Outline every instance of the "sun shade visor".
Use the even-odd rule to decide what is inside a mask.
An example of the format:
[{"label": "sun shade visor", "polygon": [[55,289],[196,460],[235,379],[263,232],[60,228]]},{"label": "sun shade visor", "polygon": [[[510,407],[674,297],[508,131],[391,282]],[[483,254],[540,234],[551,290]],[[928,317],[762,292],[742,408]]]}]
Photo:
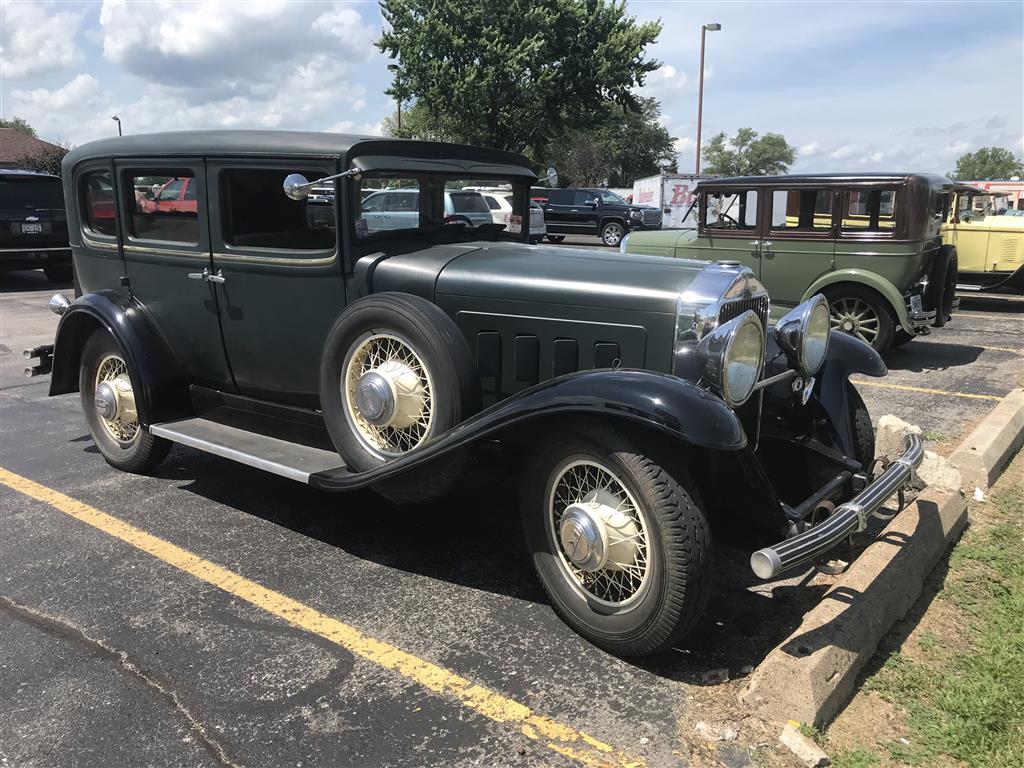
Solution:
[{"label": "sun shade visor", "polygon": [[532,182],[538,178],[534,172],[522,166],[489,163],[476,160],[455,158],[427,158],[405,157],[394,155],[365,155],[352,158],[350,163],[364,172],[383,171],[399,171],[413,174],[422,173],[457,174],[467,178],[486,176],[496,176],[504,178],[524,178]]}]

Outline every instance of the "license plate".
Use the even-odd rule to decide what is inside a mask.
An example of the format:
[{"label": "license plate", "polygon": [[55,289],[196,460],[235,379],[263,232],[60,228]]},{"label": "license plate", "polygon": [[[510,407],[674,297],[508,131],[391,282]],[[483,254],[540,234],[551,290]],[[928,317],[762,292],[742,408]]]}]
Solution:
[{"label": "license plate", "polygon": [[22,234],[38,234],[42,232],[42,223],[23,223],[21,226]]}]

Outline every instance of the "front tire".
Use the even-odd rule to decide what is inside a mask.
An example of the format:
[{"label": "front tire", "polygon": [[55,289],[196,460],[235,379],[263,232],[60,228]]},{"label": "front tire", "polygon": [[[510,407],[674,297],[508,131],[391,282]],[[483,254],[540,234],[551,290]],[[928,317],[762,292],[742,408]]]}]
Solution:
[{"label": "front tire", "polygon": [[706,603],[709,591],[711,544],[709,527],[690,483],[675,461],[667,461],[653,441],[638,442],[623,432],[597,423],[585,422],[556,437],[534,457],[527,468],[521,506],[526,540],[538,575],[556,613],[575,631],[596,645],[623,658],[648,655],[670,648],[695,626]]},{"label": "front tire", "polygon": [[609,221],[602,226],[601,233],[602,242],[607,246],[612,247],[618,246],[625,234],[625,227],[619,221]]},{"label": "front tire", "polygon": [[867,407],[858,391],[852,383],[846,382],[850,420],[854,439],[855,458],[861,463],[862,467],[866,468],[874,461],[876,438],[874,427]]},{"label": "front tire", "polygon": [[829,303],[832,329],[847,333],[874,347],[878,352],[883,353],[891,347],[896,323],[895,317],[884,298],[872,289],[858,285],[848,284],[827,289],[824,293]]},{"label": "front tire", "polygon": [[[139,424],[131,378],[131,372],[120,348],[106,330],[96,330],[87,340],[83,348],[80,367],[79,386],[82,406],[90,432],[97,447],[108,464],[120,470],[135,473],[146,473],[162,461],[170,450],[171,442],[152,435]],[[101,413],[101,401],[104,409]]]}]

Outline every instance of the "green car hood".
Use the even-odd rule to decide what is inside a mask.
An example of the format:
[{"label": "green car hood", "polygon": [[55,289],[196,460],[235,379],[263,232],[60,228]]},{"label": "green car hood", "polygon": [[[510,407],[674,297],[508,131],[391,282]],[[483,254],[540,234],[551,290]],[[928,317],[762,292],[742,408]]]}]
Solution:
[{"label": "green car hood", "polygon": [[656,256],[626,255],[615,252],[489,242],[476,244],[477,248],[452,259],[440,270],[435,287],[436,296],[447,295],[522,301],[534,303],[572,305],[675,314],[679,296],[701,272],[709,266],[707,262],[664,259]]},{"label": "green car hood", "polygon": [[678,230],[663,230],[637,231],[631,232],[628,236],[625,249],[627,253],[642,253],[663,256],[674,256],[677,247],[684,247],[695,241],[697,237],[696,229],[680,229]]}]

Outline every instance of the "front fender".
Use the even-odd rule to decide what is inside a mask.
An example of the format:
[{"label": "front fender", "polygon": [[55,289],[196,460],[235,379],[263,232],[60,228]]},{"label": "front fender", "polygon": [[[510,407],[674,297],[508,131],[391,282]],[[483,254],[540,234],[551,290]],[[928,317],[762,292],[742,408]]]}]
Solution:
[{"label": "front fender", "polygon": [[363,473],[327,472],[310,475],[309,485],[325,490],[337,491],[369,486],[421,466],[457,449],[486,438],[493,438],[513,427],[540,421],[546,417],[589,416],[637,424],[686,444],[708,449],[737,452],[746,446],[746,435],[737,416],[723,401],[688,381],[666,374],[640,370],[616,370],[602,369],[574,373],[540,383],[500,402],[455,427],[428,445],[381,467]]},{"label": "front fender", "polygon": [[82,349],[88,337],[97,329],[104,329],[115,339],[128,364],[140,420],[142,426],[183,417],[192,414],[187,388],[176,363],[166,344],[149,319],[140,303],[125,292],[107,289],[92,293],[84,294],[72,302],[61,318],[56,333],[49,395],[53,396],[79,391],[79,373]]},{"label": "front fender", "polygon": [[830,286],[842,283],[851,283],[863,285],[871,288],[880,293],[891,307],[899,323],[903,330],[913,336],[915,332],[909,318],[904,297],[894,285],[874,272],[854,268],[834,271],[821,276],[810,286],[802,297],[801,302],[805,301]]}]

